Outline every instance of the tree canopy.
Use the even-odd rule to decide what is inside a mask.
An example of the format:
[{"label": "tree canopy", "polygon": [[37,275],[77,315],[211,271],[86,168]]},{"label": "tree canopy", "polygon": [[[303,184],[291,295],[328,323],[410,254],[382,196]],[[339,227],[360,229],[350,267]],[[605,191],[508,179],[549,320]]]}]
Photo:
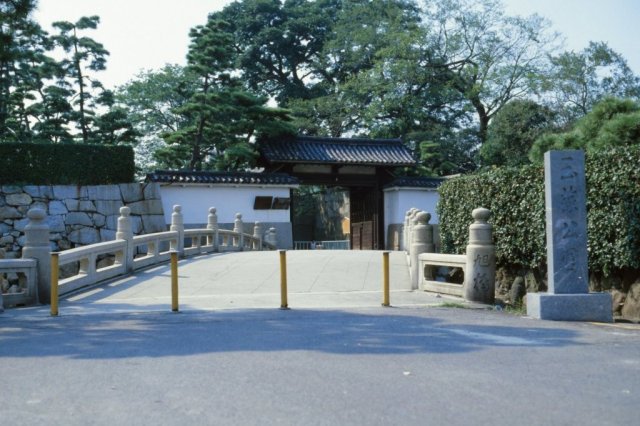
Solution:
[{"label": "tree canopy", "polygon": [[[100,83],[98,76],[107,66],[108,49],[90,36],[100,21],[97,15],[53,23],[54,34],[49,34],[31,19],[36,0],[15,0],[0,3],[0,140],[26,142],[136,144],[137,161],[144,170],[154,166],[190,169],[247,169],[255,166],[255,143],[261,138],[301,134],[322,136],[402,138],[420,165],[403,173],[442,175],[472,171],[483,165],[520,165],[549,147],[585,147],[591,149],[636,142],[636,110],[617,114],[599,127],[593,114],[621,106],[609,96],[636,102],[640,96],[640,81],[620,54],[603,42],[593,41],[581,51],[562,51],[559,35],[545,18],[535,15],[523,17],[508,16],[499,0],[237,0],[207,17],[204,24],[192,28],[186,66],[168,65],[159,70],[146,70],[113,92]],[[56,48],[63,56],[52,55]]]},{"label": "tree canopy", "polygon": [[605,98],[594,106],[592,110],[579,120],[572,130],[561,133],[548,133],[537,139],[531,149],[529,156],[532,162],[541,162],[546,151],[554,149],[583,149],[589,152],[597,152],[620,146],[640,145],[640,106],[638,102],[627,99]]}]

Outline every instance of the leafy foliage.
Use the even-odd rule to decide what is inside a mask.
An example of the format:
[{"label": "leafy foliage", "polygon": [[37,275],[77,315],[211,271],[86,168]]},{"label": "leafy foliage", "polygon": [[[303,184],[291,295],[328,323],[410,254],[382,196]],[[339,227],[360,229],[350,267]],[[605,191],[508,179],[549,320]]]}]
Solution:
[{"label": "leafy foliage", "polygon": [[530,161],[541,163],[545,151],[553,149],[584,149],[588,152],[596,152],[619,146],[640,145],[640,103],[627,99],[606,98],[597,104],[593,108],[585,117],[578,121],[574,129],[568,132],[556,134],[547,134],[536,140],[529,154]]},{"label": "leafy foliage", "polygon": [[191,32],[191,44],[188,56],[188,73],[194,80],[194,91],[186,102],[176,109],[172,112],[182,117],[183,126],[163,136],[168,146],[159,156],[167,160],[171,155],[176,163],[191,170],[213,169],[222,170],[239,170],[253,167],[257,159],[254,141],[262,137],[272,137],[294,133],[285,110],[265,106],[266,98],[259,97],[243,90],[240,79],[232,74],[235,52],[227,22],[210,17],[206,25],[194,28]]},{"label": "leafy foliage", "polygon": [[0,143],[0,183],[7,184],[54,185],[95,185],[134,182],[134,172],[133,149],[128,146],[111,146],[80,144],[38,144],[16,143]]},{"label": "leafy foliage", "polygon": [[554,107],[563,117],[565,124],[569,124],[587,114],[598,102],[607,97],[636,98],[640,97],[640,79],[632,72],[623,56],[611,49],[605,42],[590,42],[588,47],[579,52],[567,51],[551,58],[552,67],[548,77],[547,90],[551,96]]},{"label": "leafy foliage", "polygon": [[553,127],[553,111],[530,100],[520,100],[516,99],[505,105],[496,115],[489,126],[487,140],[480,149],[480,154],[483,166],[517,166],[529,163],[528,154],[537,138],[544,132]]},{"label": "leafy foliage", "polygon": [[[7,142],[72,143],[79,139],[84,143],[131,144],[136,142],[138,135],[132,129],[127,114],[122,109],[114,108],[113,96],[95,77],[95,73],[105,69],[108,52],[102,45],[88,36],[85,32],[97,28],[99,16],[83,17],[74,23],[63,21],[53,23],[56,34],[50,35],[29,17],[36,5],[35,1],[16,0],[0,3],[0,110],[0,139]],[[49,55],[57,48],[62,52],[62,58],[58,60]]]},{"label": "leafy foliage", "polygon": [[[498,263],[504,265],[514,265],[533,269],[543,267],[546,262],[544,189],[544,175],[542,167],[530,165],[519,168],[502,168],[465,176],[448,181],[441,186],[438,210],[443,251],[461,253],[465,250],[468,239],[468,225],[472,222],[471,211],[481,206],[492,210],[490,222],[494,228],[494,238]],[[640,267],[640,155],[640,146],[617,148],[588,155],[586,165],[587,191],[589,270],[609,274],[615,270]]]}]

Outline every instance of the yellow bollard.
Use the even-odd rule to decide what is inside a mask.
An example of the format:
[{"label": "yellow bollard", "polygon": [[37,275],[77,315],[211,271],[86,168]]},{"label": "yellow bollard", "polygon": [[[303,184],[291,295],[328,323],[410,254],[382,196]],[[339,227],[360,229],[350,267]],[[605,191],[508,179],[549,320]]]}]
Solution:
[{"label": "yellow bollard", "polygon": [[59,253],[51,253],[51,278],[50,301],[50,308],[51,316],[58,316],[58,294],[59,272]]},{"label": "yellow bollard", "polygon": [[382,306],[388,307],[390,306],[389,283],[389,252],[383,252],[383,301]]},{"label": "yellow bollard", "polygon": [[171,284],[172,306],[172,312],[179,312],[178,301],[178,251],[171,251]]},{"label": "yellow bollard", "polygon": [[286,250],[279,250],[280,260],[280,266],[281,288],[281,304],[280,309],[286,310],[290,308],[288,307],[287,294],[287,281],[286,258]]}]

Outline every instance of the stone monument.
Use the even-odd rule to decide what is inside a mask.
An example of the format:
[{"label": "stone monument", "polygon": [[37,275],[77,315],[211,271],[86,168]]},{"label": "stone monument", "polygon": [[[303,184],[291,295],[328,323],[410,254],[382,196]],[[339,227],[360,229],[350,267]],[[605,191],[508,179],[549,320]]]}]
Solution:
[{"label": "stone monument", "polygon": [[588,280],[585,164],[583,151],[573,150],[571,151],[550,151],[545,154],[545,196],[548,278],[548,293],[531,293],[527,295],[527,314],[535,318],[553,320],[612,322],[612,307],[611,296],[607,293],[589,293]]}]

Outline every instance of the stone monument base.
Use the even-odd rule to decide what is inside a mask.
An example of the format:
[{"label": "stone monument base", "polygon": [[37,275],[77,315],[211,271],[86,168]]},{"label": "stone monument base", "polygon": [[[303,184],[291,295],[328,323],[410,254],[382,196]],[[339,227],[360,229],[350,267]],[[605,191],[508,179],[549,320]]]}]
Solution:
[{"label": "stone monument base", "polygon": [[563,294],[535,293],[527,294],[527,315],[534,318],[546,320],[571,321],[582,321],[613,322],[612,303],[611,295],[607,293]]}]

